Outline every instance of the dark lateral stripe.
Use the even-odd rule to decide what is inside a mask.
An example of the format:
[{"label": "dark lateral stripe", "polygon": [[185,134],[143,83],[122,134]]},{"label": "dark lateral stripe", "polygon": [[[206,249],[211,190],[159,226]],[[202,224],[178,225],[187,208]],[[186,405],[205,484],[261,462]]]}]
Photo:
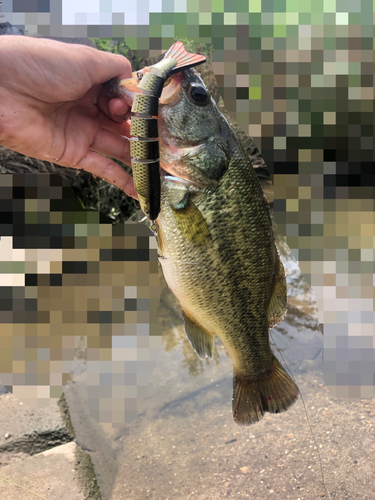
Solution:
[{"label": "dark lateral stripe", "polygon": [[143,90],[152,94],[153,96],[160,97],[162,93],[165,81],[166,80],[162,77],[150,72],[144,75],[141,81],[138,85],[138,89]]},{"label": "dark lateral stripe", "polygon": [[134,137],[130,139],[130,155],[132,159],[134,158],[140,160],[157,160],[159,157],[159,143],[157,139],[153,140],[151,139],[145,140],[141,140]]},{"label": "dark lateral stripe", "polygon": [[100,260],[103,261],[150,261],[150,253],[149,249],[101,249],[100,252]]},{"label": "dark lateral stripe", "polygon": [[155,96],[146,95],[142,94],[136,94],[134,98],[133,103],[131,110],[132,113],[137,113],[144,114],[150,116],[158,116],[158,98]]},{"label": "dark lateral stripe", "polygon": [[157,119],[153,118],[141,118],[132,116],[131,121],[131,125],[130,134],[134,136],[140,137],[151,138],[158,138],[158,126]]}]

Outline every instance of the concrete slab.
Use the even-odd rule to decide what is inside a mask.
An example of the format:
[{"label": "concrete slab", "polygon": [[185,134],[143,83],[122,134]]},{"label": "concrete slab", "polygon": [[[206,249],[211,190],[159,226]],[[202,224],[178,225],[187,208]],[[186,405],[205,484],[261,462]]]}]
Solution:
[{"label": "concrete slab", "polygon": [[77,458],[77,447],[74,442],[70,442],[1,468],[0,471],[0,498],[4,500],[34,500],[38,498],[48,500],[84,500],[85,496],[80,486]]},{"label": "concrete slab", "polygon": [[7,453],[25,453],[33,455],[66,443],[72,441],[73,437],[67,429],[58,406],[54,405],[46,408],[37,409],[33,409],[24,404],[10,393],[0,395],[0,454]]}]

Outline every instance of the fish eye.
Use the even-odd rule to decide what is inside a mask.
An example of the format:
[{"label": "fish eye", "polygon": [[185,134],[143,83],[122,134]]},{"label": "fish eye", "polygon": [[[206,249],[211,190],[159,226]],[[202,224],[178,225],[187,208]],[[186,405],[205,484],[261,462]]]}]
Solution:
[{"label": "fish eye", "polygon": [[205,106],[206,105],[210,102],[209,95],[205,87],[198,83],[191,83],[188,88],[187,93],[187,94],[189,98],[193,103],[201,106]]}]

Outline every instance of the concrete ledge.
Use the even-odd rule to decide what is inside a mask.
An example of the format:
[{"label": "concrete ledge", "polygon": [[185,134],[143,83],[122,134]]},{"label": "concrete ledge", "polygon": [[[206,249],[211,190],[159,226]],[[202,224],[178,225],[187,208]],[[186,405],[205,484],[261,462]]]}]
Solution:
[{"label": "concrete ledge", "polygon": [[0,480],[0,498],[6,500],[34,500],[38,498],[43,498],[47,500],[84,500],[84,495],[80,488],[77,468],[76,463],[77,461],[76,456],[77,446],[73,441],[1,468],[0,473],[1,478],[19,485],[31,491],[31,492],[26,491],[18,486]]},{"label": "concrete ledge", "polygon": [[33,455],[55,447],[73,440],[73,436],[69,433],[64,422],[60,411],[57,405],[34,410],[24,404],[9,392],[0,396],[0,453],[25,453]]}]

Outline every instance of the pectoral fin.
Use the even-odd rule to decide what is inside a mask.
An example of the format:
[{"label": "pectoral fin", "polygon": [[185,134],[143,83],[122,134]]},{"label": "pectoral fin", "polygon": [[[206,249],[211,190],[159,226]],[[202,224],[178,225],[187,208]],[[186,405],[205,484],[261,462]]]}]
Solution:
[{"label": "pectoral fin", "polygon": [[287,288],[284,268],[277,250],[277,265],[276,274],[274,282],[274,286],[268,309],[268,317],[269,327],[272,328],[278,323],[283,320],[287,310]]},{"label": "pectoral fin", "polygon": [[188,339],[191,345],[196,353],[200,359],[204,359],[206,356],[212,360],[213,355],[214,339],[214,335],[208,332],[199,325],[193,320],[191,320],[182,310],[182,314]]},{"label": "pectoral fin", "polygon": [[179,202],[172,204],[172,208],[175,214],[176,225],[185,238],[195,246],[202,246],[206,244],[211,236],[206,222],[198,208],[191,200],[188,192],[186,192],[182,199]]}]

